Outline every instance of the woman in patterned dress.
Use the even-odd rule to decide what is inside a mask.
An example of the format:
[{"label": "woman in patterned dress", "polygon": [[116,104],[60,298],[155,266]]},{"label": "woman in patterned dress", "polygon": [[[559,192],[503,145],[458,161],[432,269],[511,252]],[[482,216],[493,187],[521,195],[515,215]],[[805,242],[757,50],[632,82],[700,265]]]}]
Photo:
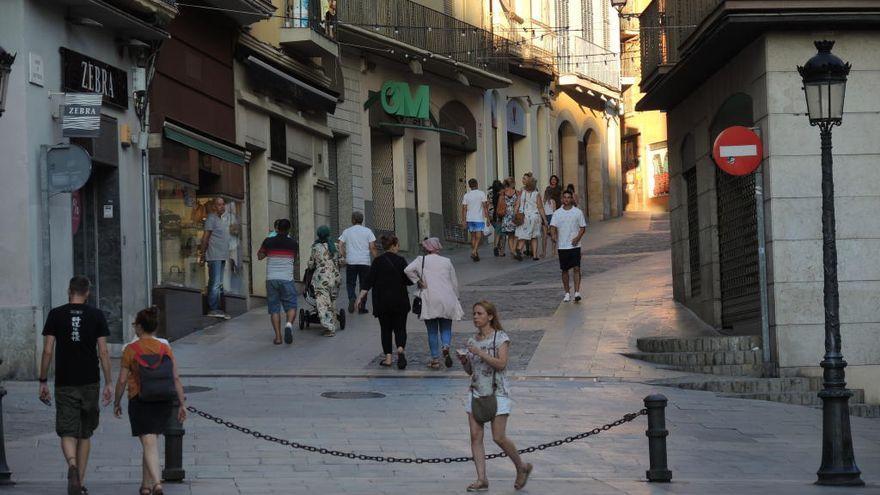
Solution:
[{"label": "woman in patterned dress", "polygon": [[[504,208],[498,208],[504,210],[501,226],[501,234],[506,238],[511,254],[515,253],[515,244],[516,240],[514,236],[516,226],[514,222],[514,218],[516,213],[515,208],[518,196],[515,187],[515,179],[508,177],[504,182],[504,188],[500,195],[499,203],[504,202]],[[506,256],[505,251],[505,245],[503,241],[499,242],[499,256]]]},{"label": "woman in patterned dress", "polygon": [[308,268],[314,271],[311,282],[315,292],[315,298],[321,324],[326,328],[323,336],[333,337],[339,325],[336,314],[336,298],[341,279],[339,267],[339,256],[337,248],[334,242],[330,240],[330,230],[328,226],[324,225],[317,229],[317,237],[312,246]]}]

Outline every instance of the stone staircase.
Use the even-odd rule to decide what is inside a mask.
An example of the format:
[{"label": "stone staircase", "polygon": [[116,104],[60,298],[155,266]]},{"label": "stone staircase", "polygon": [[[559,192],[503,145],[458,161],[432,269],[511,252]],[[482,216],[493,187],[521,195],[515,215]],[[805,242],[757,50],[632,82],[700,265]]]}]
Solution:
[{"label": "stone staircase", "polygon": [[[682,339],[659,337],[640,338],[636,341],[639,352],[623,353],[628,357],[654,363],[662,368],[701,374],[705,376],[688,376],[651,382],[658,385],[714,392],[720,396],[746,399],[763,400],[821,408],[822,402],[817,394],[822,388],[822,377],[765,377],[761,354],[761,338],[752,336],[714,336]],[[864,403],[864,391],[860,389],[851,389],[854,394],[850,401],[851,416],[880,418],[880,405],[869,405]]]}]

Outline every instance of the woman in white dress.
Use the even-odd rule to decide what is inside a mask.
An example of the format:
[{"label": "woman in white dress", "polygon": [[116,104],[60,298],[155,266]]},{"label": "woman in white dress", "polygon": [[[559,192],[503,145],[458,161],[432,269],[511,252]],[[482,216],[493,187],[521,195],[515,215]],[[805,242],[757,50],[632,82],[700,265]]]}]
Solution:
[{"label": "woman in white dress", "polygon": [[515,235],[517,239],[517,249],[513,257],[519,261],[523,259],[523,251],[526,241],[530,243],[531,252],[534,260],[538,260],[538,239],[541,235],[542,227],[546,222],[541,194],[536,189],[536,179],[529,175],[523,177],[524,187],[520,194],[514,211],[523,215],[523,223],[516,227]]}]

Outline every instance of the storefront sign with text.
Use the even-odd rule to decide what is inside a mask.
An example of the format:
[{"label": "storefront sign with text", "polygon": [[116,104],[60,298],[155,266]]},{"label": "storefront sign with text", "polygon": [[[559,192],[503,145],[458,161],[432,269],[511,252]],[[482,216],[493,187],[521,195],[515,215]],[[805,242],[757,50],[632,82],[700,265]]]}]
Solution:
[{"label": "storefront sign with text", "polygon": [[430,96],[429,86],[425,85],[418,86],[413,94],[408,83],[402,82],[388,81],[383,84],[380,93],[380,99],[382,107],[386,113],[400,117],[421,119],[425,120],[429,118]]},{"label": "storefront sign with text", "polygon": [[103,95],[104,103],[123,108],[128,108],[128,74],[123,70],[87,56],[64,48],[60,48],[62,64],[62,88],[66,91],[80,93],[98,93]]}]

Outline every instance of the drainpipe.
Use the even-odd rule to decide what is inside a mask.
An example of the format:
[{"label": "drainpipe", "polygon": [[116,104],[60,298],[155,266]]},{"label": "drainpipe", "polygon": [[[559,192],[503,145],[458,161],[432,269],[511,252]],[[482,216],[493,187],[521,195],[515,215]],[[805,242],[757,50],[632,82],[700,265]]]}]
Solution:
[{"label": "drainpipe", "polygon": [[[765,376],[771,369],[771,353],[769,325],[769,306],[767,282],[766,246],[765,229],[764,195],[763,190],[763,163],[755,170],[755,190],[756,212],[758,247],[758,259],[759,281],[761,313],[762,357]],[[761,129],[756,127],[751,129],[761,137]],[[775,372],[770,374],[775,375]]]}]

